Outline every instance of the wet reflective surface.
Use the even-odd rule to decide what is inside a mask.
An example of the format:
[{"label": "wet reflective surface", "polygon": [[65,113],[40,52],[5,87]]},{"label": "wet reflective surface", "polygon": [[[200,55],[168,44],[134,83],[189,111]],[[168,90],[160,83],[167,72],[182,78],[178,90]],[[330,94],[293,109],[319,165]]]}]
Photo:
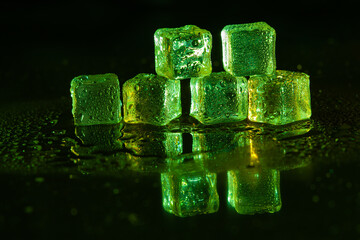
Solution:
[{"label": "wet reflective surface", "polygon": [[[183,19],[184,9],[176,5],[148,6],[142,7],[131,1],[125,5],[121,3],[114,7],[83,4],[28,6],[22,9],[14,3],[14,9],[0,8],[5,46],[0,57],[0,101],[0,239],[144,239],[154,236],[176,239],[206,238],[215,239],[343,239],[358,239],[360,235],[360,166],[359,162],[360,138],[359,60],[360,52],[356,8],[349,9],[350,4],[331,5],[313,1],[277,6],[272,2],[262,9],[258,6],[244,7],[245,2],[230,8],[224,4],[216,4],[207,16],[204,6],[197,2],[201,11],[186,11],[187,19]],[[186,116],[190,111],[190,82],[182,79],[181,88],[184,117],[163,128],[127,125],[92,126],[85,128],[75,128],[71,114],[70,82],[73,77],[83,74],[96,74],[111,72],[118,74],[121,84],[140,73],[155,73],[153,33],[159,28],[195,24],[210,31],[213,36],[213,72],[223,72],[220,31],[226,24],[265,21],[277,30],[276,56],[278,69],[304,72],[310,75],[312,120],[281,127],[274,127],[246,122],[209,126],[203,126]],[[336,17],[340,12],[346,13],[346,17]]]},{"label": "wet reflective surface", "polygon": [[[187,229],[190,220],[195,226],[216,225],[219,220],[225,221],[218,226],[228,229],[230,235],[238,233],[240,224],[252,229],[269,229],[299,218],[304,220],[298,227],[306,227],[320,220],[324,222],[320,228],[330,236],[335,236],[345,222],[352,234],[357,234],[358,222],[351,220],[358,215],[359,194],[358,173],[359,165],[357,161],[360,141],[359,106],[351,104],[344,99],[325,98],[319,93],[314,95],[314,113],[323,107],[323,103],[346,106],[350,117],[338,116],[336,110],[326,109],[334,121],[327,121],[327,115],[322,116],[316,115],[310,120],[283,126],[272,126],[245,121],[237,123],[206,126],[189,117],[183,117],[164,127],[123,124],[74,127],[70,110],[71,104],[68,98],[47,103],[39,102],[10,105],[3,109],[1,119],[2,132],[1,167],[2,189],[5,194],[1,201],[0,221],[3,226],[13,227],[21,225],[31,232],[37,231],[44,226],[49,227],[46,231],[57,231],[55,222],[69,226],[69,231],[75,231],[76,224],[83,224],[81,228],[86,234],[109,236],[121,225],[122,230],[141,237],[147,232],[161,231],[152,229],[159,224],[170,229],[175,226]],[[207,234],[211,235],[215,231],[211,229]],[[10,126],[9,122],[18,122]]]}]

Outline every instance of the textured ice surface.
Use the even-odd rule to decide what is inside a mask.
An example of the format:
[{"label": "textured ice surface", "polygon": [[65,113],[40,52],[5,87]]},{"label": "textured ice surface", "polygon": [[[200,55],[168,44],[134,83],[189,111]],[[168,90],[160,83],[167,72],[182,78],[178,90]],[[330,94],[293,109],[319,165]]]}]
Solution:
[{"label": "textured ice surface", "polygon": [[251,76],[249,82],[249,120],[256,122],[270,123],[276,125],[281,125],[293,122],[310,118],[311,114],[310,84],[308,75],[304,73],[280,70],[276,70],[276,75],[272,77],[263,75]]},{"label": "textured ice surface", "polygon": [[182,217],[186,217],[201,214],[205,214],[217,212],[219,207],[219,198],[216,187],[217,177],[215,173],[197,172],[170,172],[168,173],[162,173],[161,176],[163,203],[164,210],[177,216]]},{"label": "textured ice surface", "polygon": [[273,74],[276,68],[275,49],[276,34],[274,29],[264,22],[255,22],[255,23],[228,25],[224,27],[221,33],[223,52],[223,63],[225,71],[226,71],[236,76],[249,76],[257,74]]},{"label": "textured ice surface", "polygon": [[[165,132],[141,131],[143,129],[134,129],[135,130],[129,133],[136,137],[128,139],[124,141],[126,148],[138,156],[158,156],[165,157],[176,156],[181,154],[183,150],[183,141],[181,133],[169,132]],[[136,130],[141,130],[137,132],[135,132]]]},{"label": "textured ice surface", "polygon": [[228,202],[238,213],[243,214],[272,213],[279,211],[281,209],[280,182],[280,171],[273,169],[245,168],[243,169],[228,171]]},{"label": "textured ice surface", "polygon": [[171,121],[181,116],[182,112],[180,92],[180,81],[176,80],[171,80],[157,75],[141,73],[124,83],[123,88],[124,116],[125,123],[142,123],[156,125],[160,126],[165,125]]},{"label": "textured ice surface", "polygon": [[84,125],[82,126],[101,124],[114,124],[121,121],[121,108],[122,104],[120,98],[120,90],[118,78],[115,74],[107,73],[109,74],[89,75],[84,75],[74,78],[71,82],[71,88],[70,90],[73,104],[72,111],[75,125]]},{"label": "textured ice surface", "polygon": [[100,152],[109,152],[121,150],[123,147],[123,143],[119,139],[121,136],[121,130],[123,126],[123,122],[114,124],[82,126],[75,126],[75,134],[81,141],[85,146],[91,146],[91,153]]},{"label": "textured ice surface", "polygon": [[191,79],[191,112],[189,114],[204,124],[211,124],[240,121],[247,118],[248,110],[248,86],[247,79],[243,77],[235,77],[225,72],[221,72],[217,73],[213,73],[209,76]]},{"label": "textured ice surface", "polygon": [[212,37],[210,32],[193,25],[188,25],[178,28],[162,28],[157,30],[154,35],[155,45],[155,67],[157,74],[172,79],[183,79],[187,78],[205,76],[210,74],[212,70],[211,59]]}]

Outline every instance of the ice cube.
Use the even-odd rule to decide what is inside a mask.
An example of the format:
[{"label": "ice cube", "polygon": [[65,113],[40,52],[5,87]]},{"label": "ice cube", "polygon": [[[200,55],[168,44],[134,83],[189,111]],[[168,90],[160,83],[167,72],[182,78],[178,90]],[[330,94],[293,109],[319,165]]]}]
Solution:
[{"label": "ice cube", "polygon": [[190,115],[199,121],[204,124],[212,124],[241,121],[247,118],[248,110],[248,82],[246,78],[242,77],[235,77],[225,72],[217,72],[205,77],[193,78],[191,80],[191,108]]},{"label": "ice cube", "polygon": [[212,37],[210,32],[193,25],[188,25],[178,28],[162,28],[157,30],[154,35],[155,45],[155,68],[157,74],[170,79],[183,79],[187,78],[205,76],[210,74],[212,70],[211,59]]},{"label": "ice cube", "polygon": [[219,207],[219,198],[216,186],[217,175],[215,173],[199,172],[175,172],[162,173],[161,178],[163,205],[164,210],[177,216],[182,217],[194,216],[201,214],[207,214],[217,212]]},{"label": "ice cube", "polygon": [[235,76],[249,76],[257,74],[273,74],[276,68],[275,49],[276,34],[274,29],[264,22],[256,22],[254,23],[228,25],[224,27],[221,33],[223,53],[223,63],[225,71],[226,71]]},{"label": "ice cube", "polygon": [[282,125],[301,120],[307,119],[311,117],[311,109],[310,88],[309,75],[304,73],[287,71],[281,70],[277,70],[275,76],[257,75],[250,77],[249,82],[249,115],[248,117],[250,121],[266,123],[277,125]]},{"label": "ice cube", "polygon": [[122,120],[121,113],[121,108],[122,104],[120,98],[120,90],[118,78],[115,74],[109,73],[108,74],[90,75],[84,75],[74,78],[71,82],[71,86],[70,90],[72,99],[72,112],[75,125],[83,126],[101,124],[113,124],[118,123]]},{"label": "ice cube", "polygon": [[240,214],[245,214],[252,215],[258,213],[273,213],[278,211],[281,209],[280,182],[280,172],[279,170],[264,168],[251,167],[249,168],[242,168],[238,170],[234,170],[228,171],[228,203]]},{"label": "ice cube", "polygon": [[180,92],[180,80],[171,80],[157,75],[141,73],[124,83],[123,88],[124,116],[124,121],[127,123],[137,124],[141,123],[162,126],[181,116],[182,112]]}]

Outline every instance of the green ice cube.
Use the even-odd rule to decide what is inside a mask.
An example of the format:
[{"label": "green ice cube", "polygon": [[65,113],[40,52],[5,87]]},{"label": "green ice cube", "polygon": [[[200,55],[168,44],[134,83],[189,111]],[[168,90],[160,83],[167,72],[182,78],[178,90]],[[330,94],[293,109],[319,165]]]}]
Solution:
[{"label": "green ice cube", "polygon": [[228,25],[224,27],[221,33],[223,53],[223,64],[225,70],[235,76],[248,76],[258,74],[273,74],[276,68],[275,51],[276,34],[274,29],[264,22],[255,22],[255,23]]},{"label": "green ice cube", "polygon": [[171,80],[157,75],[141,73],[124,83],[123,88],[124,116],[124,121],[128,123],[138,124],[141,123],[156,125],[160,126],[168,124],[171,121],[181,116],[182,112],[180,92],[180,80]]},{"label": "green ice cube", "polygon": [[156,156],[167,157],[176,156],[181,154],[183,150],[183,144],[182,133],[175,132],[145,131],[140,131],[136,132],[129,133],[136,137],[124,141],[126,148],[132,152],[136,155],[141,156]]},{"label": "green ice cube", "polygon": [[219,198],[216,187],[216,173],[194,172],[170,172],[168,173],[162,173],[161,176],[163,203],[164,210],[177,216],[182,217],[194,216],[195,215],[212,213],[217,212],[219,207]]},{"label": "green ice cube", "polygon": [[155,67],[157,74],[172,79],[183,79],[187,78],[205,76],[210,74],[212,70],[211,59],[212,37],[210,32],[193,25],[188,25],[178,28],[162,28],[157,30],[154,35],[155,45]]},{"label": "green ice cube", "polygon": [[191,78],[191,110],[190,115],[204,124],[215,124],[220,123],[241,121],[247,118],[248,110],[248,83],[246,78],[242,77],[235,77],[225,72],[221,72],[217,73],[213,73],[209,76],[196,78]]},{"label": "green ice cube", "polygon": [[193,157],[194,161],[203,166],[207,169],[212,172],[216,172],[229,169],[236,165],[240,164],[246,159],[248,151],[247,150],[249,145],[248,140],[247,132],[236,130],[227,130],[219,128],[215,128],[214,131],[208,132],[201,130],[196,132],[192,132],[191,134],[193,138],[192,145],[192,151],[195,155]]},{"label": "green ice cube", "polygon": [[258,75],[250,77],[249,84],[249,120],[256,122],[270,123],[276,125],[282,125],[310,118],[311,114],[310,87],[309,76],[305,73],[277,70],[276,75],[272,76]]},{"label": "green ice cube", "polygon": [[200,152],[209,153],[221,151],[229,151],[235,148],[235,147],[244,146],[246,142],[245,133],[243,132],[229,131],[225,131],[223,129],[213,132],[201,132],[203,131],[196,132],[192,132],[191,134],[193,138],[192,147],[192,152],[196,153]]},{"label": "green ice cube", "polygon": [[240,214],[248,214],[250,215],[258,213],[273,213],[279,211],[281,208],[280,183],[280,171],[272,169],[259,169],[254,167],[252,168],[245,168],[237,170],[228,171],[228,203]]},{"label": "green ice cube", "polygon": [[89,75],[84,75],[74,78],[71,82],[71,86],[70,90],[72,99],[72,112],[75,125],[82,126],[101,124],[113,124],[121,122],[121,108],[122,104],[120,98],[120,90],[118,78],[115,74],[107,73],[109,74]]},{"label": "green ice cube", "polygon": [[108,152],[123,149],[123,143],[119,139],[121,136],[121,130],[123,126],[123,123],[118,123],[116,124],[97,125],[83,126],[75,126],[75,135],[81,140],[84,145],[89,145],[94,146],[93,149],[97,151]]}]

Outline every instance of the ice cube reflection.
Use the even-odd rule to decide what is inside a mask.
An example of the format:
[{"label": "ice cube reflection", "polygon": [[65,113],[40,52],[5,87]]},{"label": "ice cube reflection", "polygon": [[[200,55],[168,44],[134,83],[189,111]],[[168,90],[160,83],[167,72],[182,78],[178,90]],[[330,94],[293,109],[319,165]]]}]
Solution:
[{"label": "ice cube reflection", "polygon": [[[239,214],[255,214],[274,213],[280,211],[282,204],[280,190],[280,177],[281,171],[304,167],[310,164],[311,155],[306,155],[306,151],[296,154],[291,150],[292,142],[301,140],[305,147],[312,124],[302,122],[280,128],[276,127],[256,124],[245,127],[241,124],[228,124],[209,127],[193,126],[175,126],[157,127],[146,125],[127,125],[120,131],[122,125],[104,126],[95,126],[84,129],[76,128],[76,133],[83,143],[73,146],[73,152],[77,154],[77,159],[75,163],[79,165],[79,170],[85,173],[115,172],[119,175],[129,173],[157,175],[160,182],[162,197],[163,209],[168,213],[181,217],[188,217],[203,214],[209,214],[218,212],[221,199],[228,199],[228,206]],[[227,195],[218,190],[219,178],[227,187]],[[98,151],[89,153],[83,150],[89,148],[89,144]],[[184,146],[190,146],[193,152],[187,153],[183,152]],[[191,138],[183,138],[183,134],[190,133]],[[89,156],[95,156],[96,161],[90,161]],[[114,148],[114,143],[120,144],[118,148]]]}]

